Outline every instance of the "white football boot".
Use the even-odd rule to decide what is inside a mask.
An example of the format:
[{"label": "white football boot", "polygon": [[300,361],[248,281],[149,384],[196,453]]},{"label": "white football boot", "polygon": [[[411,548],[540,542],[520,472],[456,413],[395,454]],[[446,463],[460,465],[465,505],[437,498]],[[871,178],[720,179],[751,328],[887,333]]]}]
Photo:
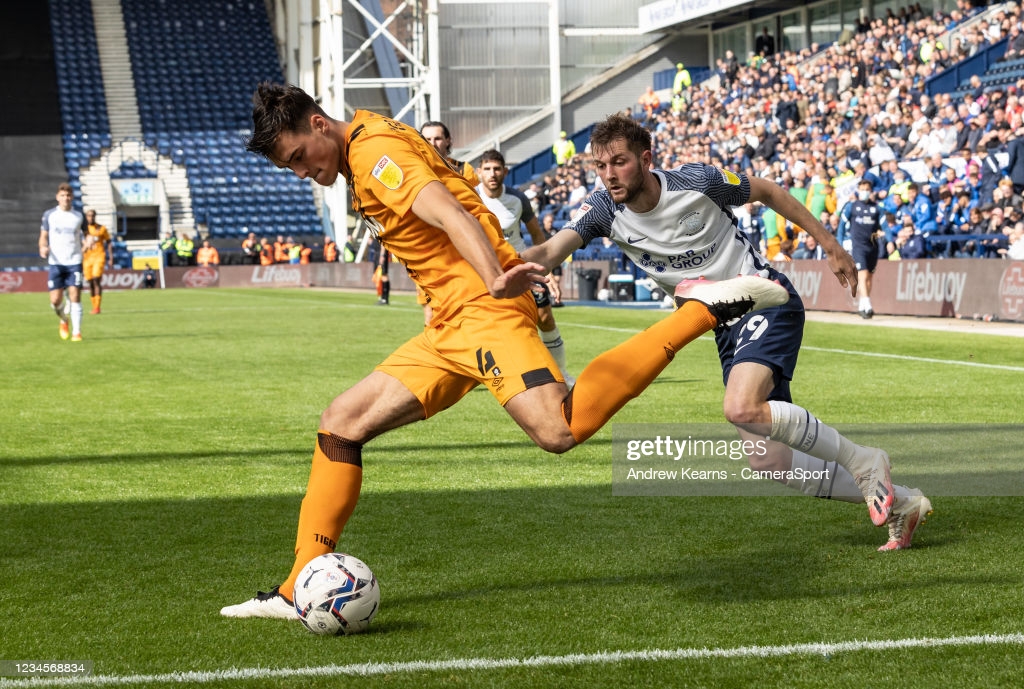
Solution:
[{"label": "white football boot", "polygon": [[293,604],[284,597],[279,591],[279,587],[275,587],[269,592],[258,592],[255,597],[239,604],[224,607],[219,611],[222,616],[233,618],[267,618],[297,620],[299,619]]},{"label": "white football boot", "polygon": [[933,510],[930,500],[918,489],[907,489],[904,496],[902,487],[897,487],[897,497],[888,521],[889,538],[887,543],[877,549],[881,552],[885,552],[910,548],[913,535],[917,527],[924,523]]},{"label": "white football boot", "polygon": [[674,296],[677,307],[681,307],[686,301],[695,300],[704,304],[721,325],[743,316],[752,311],[785,304],[790,298],[788,291],[778,282],[757,276],[750,275],[719,281],[707,280],[703,278],[696,280],[683,280],[676,287]]}]

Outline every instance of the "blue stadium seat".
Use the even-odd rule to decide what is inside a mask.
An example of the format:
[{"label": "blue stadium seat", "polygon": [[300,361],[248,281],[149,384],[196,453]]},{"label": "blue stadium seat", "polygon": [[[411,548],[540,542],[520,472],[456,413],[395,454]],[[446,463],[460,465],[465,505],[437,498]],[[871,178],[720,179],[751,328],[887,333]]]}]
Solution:
[{"label": "blue stadium seat", "polygon": [[[298,223],[320,224],[310,185],[245,151],[242,133],[251,126],[250,112],[252,84],[264,80],[284,82],[264,2],[211,3],[205,0],[121,0],[145,144],[184,166],[193,196],[194,217],[209,221],[222,236],[244,236],[248,228],[274,224],[270,233],[289,233]],[[112,144],[90,0],[49,0],[65,156],[72,187],[80,189],[79,173]],[[155,174],[143,164],[125,163],[113,175],[148,176]]]}]

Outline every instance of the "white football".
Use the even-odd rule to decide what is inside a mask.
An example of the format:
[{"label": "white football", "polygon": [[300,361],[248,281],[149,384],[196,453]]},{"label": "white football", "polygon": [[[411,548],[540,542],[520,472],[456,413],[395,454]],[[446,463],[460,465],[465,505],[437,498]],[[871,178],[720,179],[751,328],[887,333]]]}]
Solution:
[{"label": "white football", "polygon": [[379,609],[380,589],[374,574],[364,562],[354,556],[342,553],[329,553],[317,557],[307,563],[299,575],[294,588],[293,599],[298,617],[311,632],[322,635],[346,635],[365,632]]}]

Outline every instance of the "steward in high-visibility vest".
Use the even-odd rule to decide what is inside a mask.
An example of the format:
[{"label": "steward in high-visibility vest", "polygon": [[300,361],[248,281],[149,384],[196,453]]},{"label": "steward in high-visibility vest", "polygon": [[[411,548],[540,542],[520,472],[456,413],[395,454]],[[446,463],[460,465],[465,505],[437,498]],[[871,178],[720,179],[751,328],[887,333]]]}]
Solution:
[{"label": "steward in high-visibility vest", "polygon": [[192,239],[189,235],[185,235],[176,240],[175,245],[175,252],[178,259],[182,264],[191,264],[195,251],[195,246]]},{"label": "steward in high-visibility vest", "polygon": [[275,248],[269,237],[262,240],[260,247],[259,255],[260,265],[264,266],[273,265],[275,262]]},{"label": "steward in high-visibility vest", "polygon": [[685,68],[682,62],[676,65],[677,69],[672,88],[673,94],[679,94],[690,87],[692,83],[691,75]]},{"label": "steward in high-visibility vest", "polygon": [[561,130],[559,140],[555,142],[552,148],[556,161],[559,166],[564,165],[570,161],[576,153],[575,145],[573,141],[567,138],[567,133]]},{"label": "steward in high-visibility vest", "polygon": [[329,237],[325,237],[324,250],[323,250],[325,262],[337,262],[338,256],[337,245],[333,239]]},{"label": "steward in high-visibility vest", "polygon": [[672,114],[677,116],[684,112],[686,105],[686,98],[684,94],[680,93],[674,93],[671,100],[671,105],[670,105]]},{"label": "steward in high-visibility vest", "polygon": [[163,261],[165,265],[174,265],[175,249],[177,239],[173,231],[166,234],[166,236],[160,241],[159,248],[163,255]]},{"label": "steward in high-visibility vest", "polygon": [[219,265],[220,261],[218,250],[209,243],[209,240],[204,240],[203,245],[197,252],[197,264],[203,266],[208,266]]}]

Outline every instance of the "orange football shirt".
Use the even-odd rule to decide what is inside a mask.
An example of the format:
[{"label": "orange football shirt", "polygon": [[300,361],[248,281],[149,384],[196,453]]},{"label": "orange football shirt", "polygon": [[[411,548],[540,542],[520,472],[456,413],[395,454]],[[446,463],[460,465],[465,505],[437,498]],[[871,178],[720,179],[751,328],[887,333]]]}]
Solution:
[{"label": "orange football shirt", "polygon": [[412,213],[411,207],[418,193],[431,181],[442,182],[467,211],[478,219],[497,255],[500,263],[505,269],[522,262],[512,247],[505,240],[500,226],[468,181],[448,164],[414,128],[368,111],[357,110],[346,132],[342,171],[348,181],[353,207],[369,224],[376,237],[407,270],[411,278],[428,296],[435,313],[434,322],[445,321],[465,303],[482,298],[491,299],[487,287],[471,265],[462,257],[445,232],[426,223]]},{"label": "orange football shirt", "polygon": [[87,229],[87,234],[96,238],[95,243],[88,249],[84,251],[83,259],[98,259],[102,260],[106,257],[105,250],[106,244],[112,240],[106,227],[101,225],[90,225]]}]

